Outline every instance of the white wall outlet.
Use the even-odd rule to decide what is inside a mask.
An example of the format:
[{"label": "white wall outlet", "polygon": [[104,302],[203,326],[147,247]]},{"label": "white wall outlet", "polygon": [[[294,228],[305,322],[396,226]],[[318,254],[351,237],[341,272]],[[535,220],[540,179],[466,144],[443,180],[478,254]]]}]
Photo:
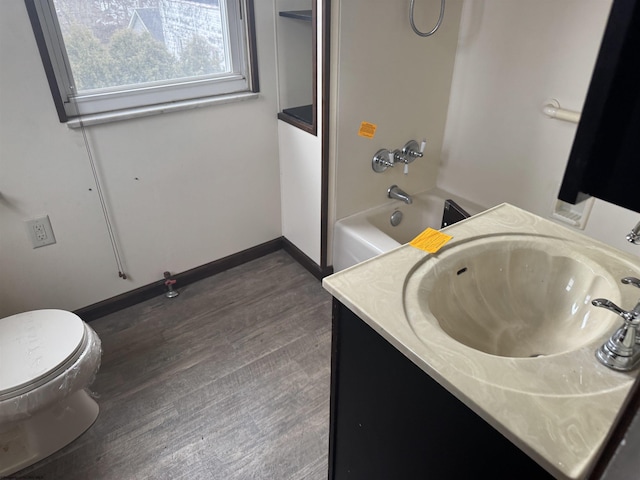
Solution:
[{"label": "white wall outlet", "polygon": [[33,247],[36,248],[56,243],[49,217],[47,215],[42,217],[25,221],[27,231]]}]

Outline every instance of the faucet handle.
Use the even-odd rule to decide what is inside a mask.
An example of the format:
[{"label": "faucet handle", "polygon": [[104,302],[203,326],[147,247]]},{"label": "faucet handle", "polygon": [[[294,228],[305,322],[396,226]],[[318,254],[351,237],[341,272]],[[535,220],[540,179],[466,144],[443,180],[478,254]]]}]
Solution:
[{"label": "faucet handle", "polygon": [[640,325],[640,302],[632,311],[627,311],[618,306],[614,303],[607,299],[601,298],[597,298],[592,301],[592,305],[599,307],[604,308],[620,316],[627,324],[634,325]]},{"label": "faucet handle", "polygon": [[416,158],[423,157],[426,144],[426,139],[423,139],[422,143],[419,145],[415,140],[411,140],[406,143],[402,149],[402,154],[407,158],[408,164]]},{"label": "faucet handle", "polygon": [[385,171],[389,167],[394,167],[394,153],[393,153],[386,149],[379,149],[376,153],[372,159],[372,168],[375,172],[380,173]]},{"label": "faucet handle", "polygon": [[[600,363],[610,368],[621,371],[628,371],[637,367],[640,363],[640,336],[638,329],[640,326],[640,301],[638,301],[635,307],[630,311],[626,311],[607,299],[600,298],[592,300],[592,304],[597,307],[601,307],[613,312],[622,318],[624,322],[610,337],[607,341],[596,350],[596,357]],[[623,284],[630,284],[640,288],[640,279],[633,277],[626,277],[621,280]]]},{"label": "faucet handle", "polygon": [[640,336],[637,329],[640,325],[640,301],[632,311],[625,311],[607,299],[596,299],[591,302],[595,306],[605,308],[621,316],[624,321],[623,325],[614,331],[605,343],[596,350],[596,358],[604,365],[610,368],[621,371],[628,371],[637,367],[640,362]]},{"label": "faucet handle", "polygon": [[636,225],[626,237],[627,241],[636,245],[640,245],[640,223],[639,221]]},{"label": "faucet handle", "polygon": [[[633,321],[637,318],[640,325],[640,301],[632,311],[625,311],[614,303],[607,299],[601,298],[597,298],[592,301],[592,305],[604,308],[613,312],[620,316],[627,321]],[[640,279],[633,277],[625,277],[621,279],[621,283],[625,284],[629,284],[640,288]]]},{"label": "faucet handle", "polygon": [[614,303],[607,299],[601,298],[597,298],[592,301],[592,305],[606,309],[613,312],[622,317],[625,318],[625,315],[629,313],[618,306]]}]

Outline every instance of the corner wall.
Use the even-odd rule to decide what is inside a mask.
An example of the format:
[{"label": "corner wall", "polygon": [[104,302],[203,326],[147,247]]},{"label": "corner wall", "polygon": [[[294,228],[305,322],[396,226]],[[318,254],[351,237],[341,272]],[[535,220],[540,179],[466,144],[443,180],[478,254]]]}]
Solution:
[{"label": "corner wall", "polygon": [[[4,279],[0,294],[0,317],[36,308],[56,308],[74,310],[161,279],[164,271],[181,272],[282,236],[277,133],[273,2],[255,1],[261,93],[258,99],[88,127],[88,136],[106,195],[128,279],[119,280],[81,132],[59,124],[25,7],[22,1],[4,1],[0,3],[0,131],[0,267]],[[22,220],[48,213],[58,243],[32,250]]]},{"label": "corner wall", "polygon": [[[508,202],[544,217],[551,215],[576,131],[576,125],[548,118],[540,112],[546,98],[556,98],[564,108],[581,111],[611,4],[610,0],[466,0],[463,9],[441,164],[438,179],[438,186],[489,207],[502,202]],[[631,253],[640,254],[637,246],[630,245],[623,239],[638,220],[639,214],[596,200],[584,233]]]}]

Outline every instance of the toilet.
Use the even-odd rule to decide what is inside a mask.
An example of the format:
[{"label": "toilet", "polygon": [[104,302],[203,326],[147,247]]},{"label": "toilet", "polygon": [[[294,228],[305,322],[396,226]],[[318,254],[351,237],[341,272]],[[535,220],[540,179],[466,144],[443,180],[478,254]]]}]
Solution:
[{"label": "toilet", "polygon": [[31,465],[55,452],[71,442],[88,429],[96,420],[99,410],[98,403],[85,391],[93,381],[99,367],[102,352],[100,340],[95,332],[75,314],[60,310],[48,309],[22,313],[0,319],[0,477],[7,476]]}]

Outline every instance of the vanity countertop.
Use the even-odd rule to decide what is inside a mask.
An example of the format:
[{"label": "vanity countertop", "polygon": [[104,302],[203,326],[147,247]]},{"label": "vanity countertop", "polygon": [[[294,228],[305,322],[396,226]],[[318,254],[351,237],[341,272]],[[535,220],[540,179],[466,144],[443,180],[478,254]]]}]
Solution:
[{"label": "vanity countertop", "polygon": [[[640,257],[617,250],[577,232],[507,204],[503,204],[442,230],[453,238],[440,252],[433,254],[405,245],[323,279],[324,288],[362,319],[414,363],[556,477],[562,479],[582,479],[588,474],[599,454],[638,372],[616,372],[600,364],[593,353],[612,331],[608,331],[596,340],[573,351],[534,358],[504,357],[488,354],[459,343],[435,326],[418,337],[409,320],[412,306],[404,299],[408,280],[425,262],[437,262],[439,256],[470,240],[488,235],[531,233],[567,241],[567,256],[573,251],[587,252],[609,268],[603,260],[613,254],[617,260],[608,273],[616,281],[625,276],[640,276]],[[631,308],[640,296],[634,287],[621,286],[616,300],[623,307]]]}]

